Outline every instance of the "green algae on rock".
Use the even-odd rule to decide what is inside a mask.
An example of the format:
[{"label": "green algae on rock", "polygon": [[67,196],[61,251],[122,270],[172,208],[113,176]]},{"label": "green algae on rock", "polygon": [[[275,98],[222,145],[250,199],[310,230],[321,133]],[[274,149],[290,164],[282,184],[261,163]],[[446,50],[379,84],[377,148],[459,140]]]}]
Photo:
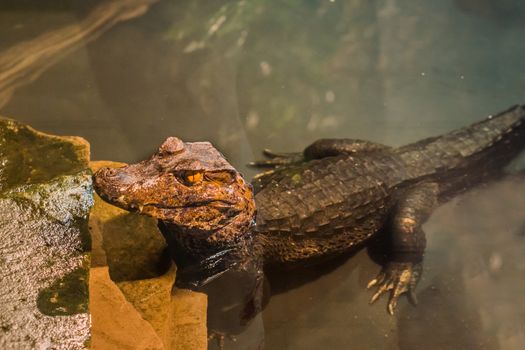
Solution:
[{"label": "green algae on rock", "polygon": [[74,315],[88,312],[88,287],[86,281],[86,275],[88,275],[88,264],[84,264],[85,266],[80,267],[63,277],[54,282],[50,287],[40,290],[37,302],[38,309],[45,315],[55,316]]},{"label": "green algae on rock", "polygon": [[46,182],[58,176],[75,174],[82,170],[86,169],[89,158],[89,145],[85,140],[79,137],[62,137],[41,133],[28,126],[9,119],[0,118],[0,192],[14,186],[26,184]]},{"label": "green algae on rock", "polygon": [[0,281],[0,348],[57,348],[80,349],[86,348],[90,337],[87,290],[90,246],[87,219],[93,200],[90,173],[88,169],[89,155],[89,144],[81,138],[46,135],[16,121],[0,118]]}]

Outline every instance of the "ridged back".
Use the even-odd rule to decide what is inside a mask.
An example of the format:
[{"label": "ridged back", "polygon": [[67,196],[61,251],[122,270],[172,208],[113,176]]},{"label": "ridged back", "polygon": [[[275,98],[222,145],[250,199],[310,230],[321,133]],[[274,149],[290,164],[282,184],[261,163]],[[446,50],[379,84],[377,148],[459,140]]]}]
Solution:
[{"label": "ridged back", "polygon": [[414,178],[435,177],[439,180],[440,176],[450,182],[450,175],[467,176],[482,175],[486,177],[501,172],[502,168],[520,153],[525,146],[525,108],[521,106],[516,106],[495,116],[491,116],[484,120],[463,128],[455,130],[442,136],[425,139],[399,148],[395,151],[412,171]]}]

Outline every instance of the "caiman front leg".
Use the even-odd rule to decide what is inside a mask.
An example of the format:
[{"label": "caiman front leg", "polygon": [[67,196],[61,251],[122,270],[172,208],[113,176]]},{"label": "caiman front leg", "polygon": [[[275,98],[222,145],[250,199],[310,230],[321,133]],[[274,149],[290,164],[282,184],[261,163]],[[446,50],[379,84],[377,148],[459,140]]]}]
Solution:
[{"label": "caiman front leg", "polygon": [[268,159],[253,162],[249,164],[258,167],[274,167],[299,163],[310,160],[317,159],[344,154],[354,154],[364,152],[371,152],[389,149],[391,147],[367,141],[355,139],[341,138],[343,139],[320,139],[314,142],[305,148],[303,152],[287,153],[282,153],[274,152],[268,149],[263,150],[263,155]]},{"label": "caiman front leg", "polygon": [[415,289],[422,272],[422,262],[426,241],[422,226],[436,206],[439,189],[437,183],[420,183],[409,189],[399,200],[392,217],[392,235],[391,254],[390,258],[377,277],[368,284],[368,289],[377,285],[377,292],[372,296],[370,304],[379,299],[381,295],[390,292],[390,297],[388,303],[388,312],[393,315],[399,298],[402,294],[407,293],[412,302],[416,304]]},{"label": "caiman front leg", "polygon": [[210,343],[215,340],[217,345],[218,350],[225,350],[225,340],[228,339],[232,341],[232,342],[236,342],[237,338],[235,336],[218,331],[210,330],[208,333],[208,343]]}]

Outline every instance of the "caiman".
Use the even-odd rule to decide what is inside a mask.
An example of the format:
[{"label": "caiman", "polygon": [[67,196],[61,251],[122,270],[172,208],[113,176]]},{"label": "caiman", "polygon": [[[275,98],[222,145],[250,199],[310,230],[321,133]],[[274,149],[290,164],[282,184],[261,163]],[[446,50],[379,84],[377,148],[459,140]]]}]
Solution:
[{"label": "caiman", "polygon": [[149,160],[119,168],[100,169],[94,176],[95,189],[103,199],[124,209],[135,211],[157,218],[168,240],[174,247],[179,270],[177,278],[185,278],[196,284],[204,283],[228,270],[250,270],[262,275],[263,265],[291,265],[311,263],[338,256],[361,246],[381,230],[389,232],[389,256],[378,276],[368,284],[377,288],[371,303],[384,294],[390,294],[387,310],[392,314],[400,296],[405,293],[415,300],[414,290],[420,277],[426,241],[422,226],[435,207],[452,196],[483,182],[503,175],[505,166],[525,147],[525,107],[517,106],[465,128],[396,148],[356,139],[324,139],[314,142],[301,153],[281,154],[266,152],[269,159],[254,164],[274,168],[257,177],[253,183],[254,190],[209,142],[186,143],[175,137],[169,137]]}]

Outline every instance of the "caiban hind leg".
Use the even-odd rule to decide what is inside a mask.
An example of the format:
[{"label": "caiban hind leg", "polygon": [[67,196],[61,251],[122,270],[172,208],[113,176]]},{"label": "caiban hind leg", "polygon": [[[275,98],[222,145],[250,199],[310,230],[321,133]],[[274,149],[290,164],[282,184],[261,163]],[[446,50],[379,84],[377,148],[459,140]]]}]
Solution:
[{"label": "caiban hind leg", "polygon": [[422,272],[422,261],[426,243],[425,235],[421,227],[436,206],[439,189],[437,183],[424,183],[416,185],[407,191],[399,200],[393,216],[392,231],[392,249],[390,258],[377,277],[368,284],[368,288],[377,287],[376,293],[372,296],[370,303],[377,301],[384,294],[390,291],[390,295],[387,308],[389,313],[393,315],[399,299],[402,294],[408,293],[409,298],[415,305],[416,301],[415,289]]},{"label": "caiban hind leg", "polygon": [[268,159],[256,161],[249,164],[252,166],[259,167],[269,167],[273,168],[283,166],[297,164],[310,160],[317,159],[344,154],[354,154],[364,152],[371,152],[385,150],[389,150],[390,147],[363,140],[343,138],[345,139],[320,139],[305,148],[303,152],[286,153],[274,152],[268,149],[263,150],[263,155]]}]

